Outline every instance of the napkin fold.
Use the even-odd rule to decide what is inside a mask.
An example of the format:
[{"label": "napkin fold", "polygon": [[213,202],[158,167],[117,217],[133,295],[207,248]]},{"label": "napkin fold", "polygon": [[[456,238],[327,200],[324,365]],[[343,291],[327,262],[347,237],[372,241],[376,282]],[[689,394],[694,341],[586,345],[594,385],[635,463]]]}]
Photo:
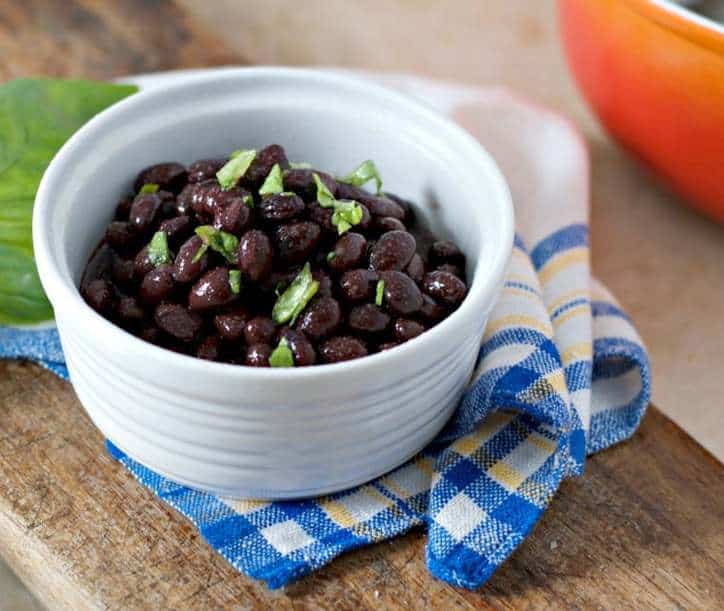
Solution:
[{"label": "napkin fold", "polygon": [[[200,493],[167,480],[127,456],[108,442],[108,450],[143,484],[192,521],[209,544],[239,570],[276,588],[315,570],[343,552],[399,535],[417,525],[427,528],[427,566],[435,576],[454,585],[475,589],[481,586],[525,538],[550,503],[562,479],[583,474],[586,456],[630,437],[642,419],[650,396],[650,367],[644,347],[633,325],[609,292],[591,276],[589,257],[588,208],[588,156],[583,142],[573,126],[559,116],[500,89],[468,88],[399,75],[369,77],[401,90],[453,117],[478,138],[497,160],[510,185],[516,209],[517,236],[501,298],[491,313],[471,382],[453,418],[433,443],[403,466],[367,484],[335,495],[293,502],[242,501]],[[63,377],[68,378],[57,333],[52,328],[28,330],[0,328],[0,358],[28,358]]]}]

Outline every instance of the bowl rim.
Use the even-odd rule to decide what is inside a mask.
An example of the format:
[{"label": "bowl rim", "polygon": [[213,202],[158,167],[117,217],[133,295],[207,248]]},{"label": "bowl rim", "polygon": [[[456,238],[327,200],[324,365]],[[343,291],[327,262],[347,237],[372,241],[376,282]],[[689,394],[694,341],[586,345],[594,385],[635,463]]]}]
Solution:
[{"label": "bowl rim", "polygon": [[[265,381],[302,380],[328,374],[335,375],[374,365],[384,368],[408,359],[417,351],[435,347],[451,327],[471,315],[493,297],[506,269],[512,249],[514,234],[514,213],[510,191],[505,178],[492,157],[476,139],[453,121],[424,104],[382,85],[344,73],[313,69],[281,67],[243,67],[208,70],[208,75],[199,70],[191,79],[139,91],[105,109],[82,126],[57,152],[43,175],[35,200],[32,225],[33,243],[39,275],[54,309],[75,310],[88,326],[86,332],[107,345],[122,341],[126,353],[165,362],[169,367],[197,374],[229,375],[241,380]],[[53,186],[62,180],[64,161],[92,142],[98,133],[102,133],[106,123],[117,115],[165,96],[210,82],[229,79],[251,79],[259,77],[286,79],[309,79],[317,83],[361,89],[381,102],[389,101],[398,108],[405,107],[448,133],[445,139],[457,139],[456,146],[464,145],[486,170],[485,180],[489,183],[499,209],[501,248],[489,254],[490,262],[483,271],[478,265],[464,302],[448,317],[421,335],[394,348],[349,361],[305,367],[281,368],[259,368],[209,361],[171,351],[140,339],[100,315],[86,304],[74,282],[66,277],[55,260],[49,238]]]}]

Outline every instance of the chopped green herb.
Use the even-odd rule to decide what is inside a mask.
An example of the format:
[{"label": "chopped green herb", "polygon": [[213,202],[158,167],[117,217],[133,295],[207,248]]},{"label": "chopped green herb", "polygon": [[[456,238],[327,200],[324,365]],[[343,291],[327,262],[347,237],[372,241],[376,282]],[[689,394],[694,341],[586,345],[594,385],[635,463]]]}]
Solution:
[{"label": "chopped green herb", "polygon": [[196,263],[201,260],[201,259],[207,251],[208,249],[208,245],[206,244],[202,244],[202,246],[198,249],[196,253],[192,259],[192,263]]},{"label": "chopped green herb", "polygon": [[256,156],[256,150],[241,150],[235,151],[231,154],[230,159],[216,174],[217,179],[223,190],[227,190],[233,188],[244,175],[252,163]]},{"label": "chopped green herb", "polygon": [[375,181],[377,195],[381,192],[382,181],[377,168],[372,160],[366,160],[348,175],[338,179],[342,182],[354,185],[360,187],[362,186],[371,180]]},{"label": "chopped green herb", "polygon": [[382,306],[384,293],[384,289],[385,285],[384,280],[380,279],[377,283],[376,288],[375,304],[379,307]]},{"label": "chopped green herb", "polygon": [[171,263],[171,258],[168,245],[167,236],[164,231],[157,231],[154,235],[148,246],[148,257],[155,267],[165,264]]},{"label": "chopped green herb", "polygon": [[310,163],[306,162],[290,162],[289,164],[291,169],[310,169],[313,167]]},{"label": "chopped green herb", "polygon": [[205,251],[204,246],[217,252],[223,256],[231,263],[237,263],[237,253],[239,245],[239,239],[234,235],[217,229],[209,225],[204,225],[196,228],[195,233],[200,237],[204,244],[195,255],[192,261],[196,262],[202,257]]},{"label": "chopped green herb", "polygon": [[283,337],[276,348],[274,349],[269,358],[269,365],[272,367],[294,367],[293,353],[292,352],[287,339]]},{"label": "chopped green herb", "polygon": [[252,195],[250,194],[246,194],[242,199],[243,202],[247,207],[252,208],[254,207],[254,200]]},{"label": "chopped green herb", "polygon": [[281,168],[279,164],[275,164],[272,168],[261,187],[259,190],[259,195],[276,194],[283,192],[283,180]]},{"label": "chopped green herb", "polygon": [[326,259],[329,262],[333,261],[336,257],[337,256],[336,252],[332,251],[331,251],[327,254]]},{"label": "chopped green herb", "polygon": [[151,194],[159,192],[159,185],[155,183],[145,183],[141,188],[137,194]]},{"label": "chopped green herb", "polygon": [[325,208],[329,208],[334,207],[336,200],[326,185],[321,179],[317,173],[313,173],[313,177],[317,188],[317,200],[320,205]]},{"label": "chopped green herb", "polygon": [[235,294],[239,294],[241,289],[241,270],[230,270],[229,273],[229,280],[231,291]]},{"label": "chopped green herb", "polygon": [[312,275],[309,263],[306,264],[289,286],[278,298],[272,310],[272,317],[275,323],[280,324],[288,323],[293,324],[299,314],[317,292],[319,288],[319,282],[315,280]]},{"label": "chopped green herb", "polygon": [[332,224],[337,227],[338,234],[341,235],[350,229],[354,225],[359,224],[363,217],[362,207],[356,202],[351,200],[335,200],[335,210],[331,219]]}]

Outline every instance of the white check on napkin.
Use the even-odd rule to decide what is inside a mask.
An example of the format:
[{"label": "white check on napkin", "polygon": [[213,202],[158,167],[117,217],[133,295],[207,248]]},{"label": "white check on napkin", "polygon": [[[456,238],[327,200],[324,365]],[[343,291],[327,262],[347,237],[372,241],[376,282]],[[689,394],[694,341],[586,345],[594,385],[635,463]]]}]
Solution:
[{"label": "white check on napkin", "polygon": [[[565,119],[498,89],[469,88],[395,75],[371,77],[417,98],[459,121],[493,154],[510,184],[516,209],[517,237],[502,296],[491,314],[471,385],[453,419],[431,446],[397,470],[355,489],[321,498],[288,502],[238,501],[216,497],[180,486],[150,471],[109,444],[110,452],[145,485],[192,521],[208,542],[239,570],[276,588],[320,567],[345,551],[395,536],[421,524],[428,530],[427,561],[431,573],[451,584],[478,589],[522,541],[546,509],[564,477],[583,474],[585,457],[631,436],[643,416],[650,395],[650,366],[639,336],[611,295],[591,276],[588,240],[588,157],[581,137]],[[0,327],[0,358],[30,358],[67,378],[55,331],[21,331]],[[139,78],[141,86],[162,86],[165,81],[193,77],[192,73]]]}]

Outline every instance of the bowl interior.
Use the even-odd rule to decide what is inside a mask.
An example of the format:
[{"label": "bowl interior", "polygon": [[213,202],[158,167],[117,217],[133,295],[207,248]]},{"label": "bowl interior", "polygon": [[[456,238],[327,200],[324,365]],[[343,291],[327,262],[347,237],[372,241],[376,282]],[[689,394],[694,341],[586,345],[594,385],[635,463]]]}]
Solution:
[{"label": "bowl interior", "polygon": [[438,236],[455,239],[470,260],[469,279],[485,273],[506,249],[510,231],[505,229],[509,213],[501,204],[501,182],[495,166],[473,140],[425,108],[363,81],[306,71],[268,70],[230,71],[163,90],[156,90],[134,96],[94,119],[62,151],[62,167],[54,167],[56,179],[61,172],[63,180],[52,180],[52,203],[45,229],[59,273],[78,287],[86,261],[102,235],[119,199],[130,192],[135,175],[146,165],[174,160],[186,163],[202,158],[223,156],[238,148],[259,148],[271,143],[283,144],[291,161],[305,161],[334,174],[344,174],[369,157],[377,163],[384,181],[384,189],[415,201]]}]

